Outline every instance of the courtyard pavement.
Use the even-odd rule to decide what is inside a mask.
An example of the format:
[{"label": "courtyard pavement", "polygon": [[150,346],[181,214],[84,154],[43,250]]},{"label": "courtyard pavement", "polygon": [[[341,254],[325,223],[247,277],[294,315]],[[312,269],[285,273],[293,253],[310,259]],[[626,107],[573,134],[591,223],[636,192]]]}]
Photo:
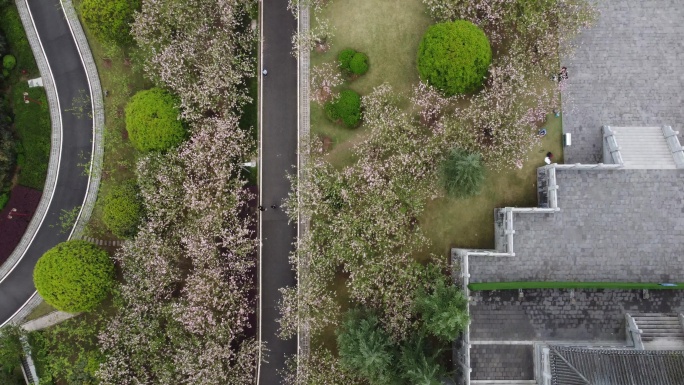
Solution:
[{"label": "courtyard pavement", "polygon": [[596,26],[582,34],[578,41],[579,45],[574,56],[560,63],[568,67],[569,77],[568,84],[563,93],[563,130],[572,134],[572,145],[565,148],[565,159],[567,163],[597,163],[600,159],[602,140],[600,129],[602,125],[622,126],[653,126],[670,125],[675,130],[680,132],[680,142],[684,143],[684,110],[682,102],[684,85],[684,4],[677,0],[599,0],[599,8],[602,14]]}]

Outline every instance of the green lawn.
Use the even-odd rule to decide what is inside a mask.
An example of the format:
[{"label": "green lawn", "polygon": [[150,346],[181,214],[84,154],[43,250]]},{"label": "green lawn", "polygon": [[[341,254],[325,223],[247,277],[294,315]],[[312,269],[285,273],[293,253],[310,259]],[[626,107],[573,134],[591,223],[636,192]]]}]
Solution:
[{"label": "green lawn", "polygon": [[543,165],[546,152],[552,152],[556,162],[563,162],[561,118],[550,115],[549,121],[543,125],[549,133],[541,140],[541,145],[532,149],[522,169],[509,170],[488,173],[481,193],[473,198],[461,199],[447,197],[435,200],[429,203],[420,220],[423,230],[432,243],[431,251],[440,255],[447,255],[452,247],[474,248],[494,248],[494,209],[507,206],[532,207],[537,206],[536,187],[536,168]]},{"label": "green lawn", "polygon": [[[0,12],[0,26],[4,32],[9,46],[10,53],[16,57],[16,66],[10,73],[10,83],[18,82],[21,77],[32,78],[40,76],[33,54],[16,7],[12,5],[7,5]],[[21,74],[23,69],[26,74]]]},{"label": "green lawn", "polygon": [[[322,18],[327,19],[334,30],[330,50],[324,54],[312,53],[312,66],[325,62],[335,61],[339,51],[345,48],[353,48],[367,54],[369,58],[370,68],[366,74],[348,84],[353,89],[363,95],[368,94],[374,87],[388,82],[397,92],[408,93],[419,80],[416,65],[416,53],[423,33],[432,22],[420,0],[377,0],[373,1],[359,0],[332,1],[323,11]],[[320,106],[312,102],[311,115],[311,129],[314,134],[331,138],[334,148],[364,132],[362,128],[351,130],[327,121]],[[343,145],[338,151],[336,147],[329,156],[347,161],[347,156],[336,152],[348,153],[349,148]]]},{"label": "green lawn", "polygon": [[[11,101],[14,115],[14,130],[19,140],[17,164],[20,168],[18,180],[19,184],[39,190],[43,190],[48,167],[51,144],[51,122],[49,112],[49,108],[45,91],[42,87],[29,88],[27,81],[20,81],[13,85]],[[24,92],[27,92],[30,100],[29,104],[24,102]]]},{"label": "green lawn", "polygon": [[[19,167],[18,180],[19,184],[39,190],[43,190],[49,160],[51,131],[49,111],[45,92],[43,88],[28,88],[27,80],[40,76],[37,67],[36,63],[17,10],[15,6],[7,5],[0,10],[0,25],[6,37],[10,54],[14,55],[16,59],[16,66],[9,73],[4,82],[7,92],[7,101],[12,110],[14,117],[14,133],[18,140],[17,147],[17,163]],[[31,102],[26,105],[23,93],[27,92]]]}]

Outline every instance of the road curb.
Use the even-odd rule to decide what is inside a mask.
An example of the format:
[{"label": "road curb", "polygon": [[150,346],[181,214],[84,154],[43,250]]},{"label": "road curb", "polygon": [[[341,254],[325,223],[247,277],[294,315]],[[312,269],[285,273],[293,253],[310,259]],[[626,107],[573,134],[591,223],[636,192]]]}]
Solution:
[{"label": "road curb", "polygon": [[87,194],[78,217],[69,238],[81,238],[86,225],[90,219],[97,198],[101,177],[104,146],[103,132],[104,128],[104,119],[103,96],[96,65],[86,37],[71,0],[60,0],[69,25],[83,63],[90,88],[90,94],[92,106],[93,124],[93,143],[89,174],[89,182]]}]

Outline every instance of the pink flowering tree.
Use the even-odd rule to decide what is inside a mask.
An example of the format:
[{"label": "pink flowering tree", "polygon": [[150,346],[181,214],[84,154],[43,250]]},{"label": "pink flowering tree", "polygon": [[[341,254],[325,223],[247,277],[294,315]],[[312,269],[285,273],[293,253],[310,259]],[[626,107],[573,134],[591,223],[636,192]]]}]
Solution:
[{"label": "pink flowering tree", "polygon": [[195,121],[203,117],[221,116],[238,109],[250,100],[246,92],[245,79],[254,76],[255,61],[252,53],[256,40],[256,32],[244,24],[250,8],[256,6],[254,0],[173,0],[167,1],[143,0],[141,10],[136,14],[131,33],[142,52],[144,72],[158,85],[172,90],[180,99],[183,118],[188,121]]},{"label": "pink flowering tree", "polygon": [[195,122],[191,138],[176,150],[163,154],[149,155],[138,162],[138,177],[145,206],[150,214],[136,238],[124,245],[116,257],[121,267],[123,282],[118,289],[117,312],[100,335],[100,344],[106,358],[97,374],[103,384],[197,384],[253,384],[259,346],[252,336],[250,319],[254,314],[254,301],[250,292],[254,289],[255,246],[252,218],[246,214],[246,203],[251,196],[244,187],[245,181],[239,178],[240,163],[250,156],[248,149],[252,147],[246,133],[238,128],[238,117],[229,115],[223,118],[209,118]]},{"label": "pink flowering tree", "polygon": [[336,96],[336,88],[343,84],[344,81],[340,71],[336,63],[331,62],[327,62],[314,67],[311,71],[310,78],[310,99],[320,105],[322,105],[331,100]]}]

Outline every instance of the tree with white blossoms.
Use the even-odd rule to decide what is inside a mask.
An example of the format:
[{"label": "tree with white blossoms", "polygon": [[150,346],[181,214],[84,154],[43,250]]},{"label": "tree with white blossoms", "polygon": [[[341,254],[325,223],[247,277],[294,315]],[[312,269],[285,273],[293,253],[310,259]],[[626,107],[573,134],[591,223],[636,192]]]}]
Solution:
[{"label": "tree with white blossoms", "polygon": [[444,155],[448,147],[444,145],[444,135],[431,135],[431,129],[420,125],[412,115],[399,108],[400,100],[387,84],[377,88],[363,99],[365,121],[370,133],[355,151],[359,162],[340,171],[319,158],[314,157],[306,168],[308,176],[299,187],[299,200],[292,194],[289,201],[290,213],[294,218],[299,214],[311,218],[310,230],[299,242],[298,255],[307,255],[306,285],[300,285],[298,292],[292,289],[286,290],[281,326],[285,335],[292,335],[299,319],[307,321],[313,335],[338,321],[339,310],[329,286],[339,269],[348,275],[347,285],[352,301],[370,308],[382,309],[379,314],[381,322],[394,338],[400,339],[407,335],[413,321],[410,316],[414,291],[421,281],[423,269],[413,258],[414,253],[426,247],[427,241],[418,227],[417,219],[427,201],[436,195],[434,161]]},{"label": "tree with white blossoms", "polygon": [[334,36],[334,28],[329,24],[327,20],[322,18],[317,20],[314,26],[305,31],[299,31],[293,35],[292,39],[293,49],[293,55],[298,58],[300,51],[310,51],[314,49],[324,52],[328,50],[327,41]]},{"label": "tree with white blossoms", "polygon": [[559,93],[558,84],[550,80],[538,69],[527,67],[527,60],[522,51],[514,52],[501,58],[489,68],[489,76],[482,91],[472,97],[469,105],[456,109],[452,115],[445,116],[442,120],[448,137],[461,148],[471,152],[480,153],[488,166],[495,169],[512,168],[518,160],[525,159],[530,150],[539,143],[537,124],[544,121],[546,116],[553,108],[559,108]]},{"label": "tree with white blossoms", "polygon": [[333,99],[336,95],[335,89],[343,84],[344,80],[337,64],[333,62],[326,62],[312,68],[310,76],[310,96],[311,100],[321,105]]},{"label": "tree with white blossoms", "polygon": [[413,88],[410,100],[421,120],[421,124],[431,127],[436,127],[446,108],[454,101],[458,99],[457,97],[452,97],[448,98],[443,96],[437,89],[421,81],[416,85]]},{"label": "tree with white blossoms", "polygon": [[246,202],[251,197],[240,177],[240,163],[249,156],[247,149],[251,147],[247,133],[237,128],[238,118],[231,115],[224,118],[204,119],[196,124],[191,138],[177,150],[164,154],[149,155],[139,161],[138,174],[144,203],[150,212],[147,223],[133,240],[125,244],[116,257],[121,266],[123,281],[118,290],[116,314],[100,335],[100,343],[106,357],[98,373],[103,384],[250,384],[254,382],[258,350],[258,343],[250,335],[250,318],[254,313],[254,302],[252,298],[255,246],[251,218],[245,214]]},{"label": "tree with white blossoms", "polygon": [[180,99],[183,118],[188,121],[195,121],[203,117],[220,116],[239,110],[241,106],[250,101],[244,79],[255,76],[255,61],[253,53],[255,48],[256,32],[249,27],[249,12],[256,4],[256,0],[143,0],[141,11],[136,13],[132,29],[132,34],[142,53],[143,67],[147,75],[158,85],[172,90]]},{"label": "tree with white blossoms", "polygon": [[321,14],[325,6],[329,4],[332,0],[288,0],[288,8],[298,20],[299,16],[300,8],[308,8],[311,16],[311,26],[305,31],[298,30],[292,37],[293,51],[293,55],[297,58],[302,50],[309,51],[315,48],[321,51],[327,51],[328,48],[327,41],[333,37],[334,29]]}]

